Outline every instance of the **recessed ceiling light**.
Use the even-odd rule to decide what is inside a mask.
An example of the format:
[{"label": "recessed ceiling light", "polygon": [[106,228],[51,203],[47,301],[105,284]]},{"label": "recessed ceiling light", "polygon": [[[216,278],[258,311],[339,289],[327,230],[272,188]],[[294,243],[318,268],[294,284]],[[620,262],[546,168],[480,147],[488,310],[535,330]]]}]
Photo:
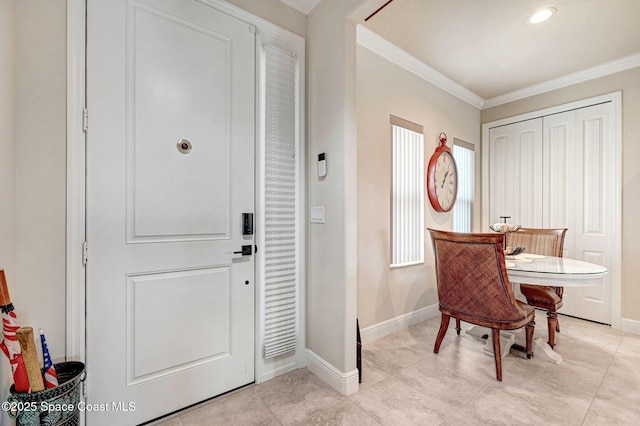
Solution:
[{"label": "recessed ceiling light", "polygon": [[536,24],[539,23],[543,22],[550,18],[557,10],[553,7],[549,7],[541,10],[535,13],[530,19],[530,23]]}]

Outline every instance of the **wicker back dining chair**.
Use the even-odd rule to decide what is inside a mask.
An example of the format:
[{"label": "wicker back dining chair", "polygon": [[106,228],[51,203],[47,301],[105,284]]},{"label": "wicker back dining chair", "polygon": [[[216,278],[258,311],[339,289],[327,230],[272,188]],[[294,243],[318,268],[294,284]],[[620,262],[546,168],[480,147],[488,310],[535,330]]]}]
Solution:
[{"label": "wicker back dining chair", "polygon": [[[525,253],[529,253],[550,256],[562,257],[563,253],[564,241],[567,229],[563,228],[544,229],[540,228],[520,228],[518,231],[507,234],[506,240],[508,245],[515,247],[525,247]],[[555,333],[560,331],[559,323],[557,317],[557,312],[563,305],[563,287],[542,286],[538,285],[521,284],[520,287],[522,293],[526,298],[529,305],[542,309],[547,310],[548,339],[548,343],[552,349],[555,345]]]},{"label": "wicker back dining chair", "polygon": [[491,328],[497,380],[502,381],[502,368],[500,348],[500,330],[512,330],[526,326],[526,354],[529,359],[532,355],[532,342],[534,330],[535,309],[515,299],[507,274],[504,258],[503,245],[503,236],[499,234],[476,234],[448,232],[429,229],[434,250],[439,306],[442,315],[440,328],[435,342],[434,353],[438,353],[452,317],[456,319],[456,330],[460,335],[460,321]]}]

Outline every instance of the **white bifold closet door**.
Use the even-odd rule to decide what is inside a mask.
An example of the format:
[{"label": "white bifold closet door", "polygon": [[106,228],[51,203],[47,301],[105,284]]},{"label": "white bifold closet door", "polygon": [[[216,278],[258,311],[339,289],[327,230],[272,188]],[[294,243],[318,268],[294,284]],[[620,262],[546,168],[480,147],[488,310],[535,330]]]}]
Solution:
[{"label": "white bifold closet door", "polygon": [[[616,236],[616,216],[607,209],[615,204],[615,165],[614,141],[615,137],[614,106],[611,101],[598,104],[496,127],[489,129],[489,149],[487,163],[489,177],[488,206],[489,216],[485,226],[501,220],[499,216],[510,216],[509,222],[535,228],[568,228],[563,252],[566,257],[592,262],[613,269]],[[591,287],[565,288],[561,313],[608,324],[612,322],[611,311],[611,272],[603,285]]]}]

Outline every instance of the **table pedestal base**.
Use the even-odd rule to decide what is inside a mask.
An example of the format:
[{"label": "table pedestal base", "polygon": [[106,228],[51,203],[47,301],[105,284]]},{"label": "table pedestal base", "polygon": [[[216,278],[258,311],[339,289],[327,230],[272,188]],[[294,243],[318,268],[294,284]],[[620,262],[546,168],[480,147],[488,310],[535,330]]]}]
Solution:
[{"label": "table pedestal base", "polygon": [[[483,351],[484,353],[493,357],[494,355],[492,339],[492,330],[489,328],[478,326],[473,326],[464,332],[477,338],[485,340],[485,345]],[[502,330],[500,333],[500,349],[501,357],[504,358],[509,354],[511,348],[516,342],[515,333]]]},{"label": "table pedestal base", "polygon": [[[526,345],[526,333],[521,329],[509,331],[500,330],[500,349],[501,357],[504,358],[508,355],[512,347],[514,346],[524,352]],[[532,345],[533,347],[533,356],[538,359],[558,365],[562,360],[562,356],[554,351],[542,338],[538,337],[533,339]],[[492,357],[494,356],[492,339],[491,337],[492,333],[490,328],[477,326],[472,326],[463,333],[485,340],[484,353]]]}]

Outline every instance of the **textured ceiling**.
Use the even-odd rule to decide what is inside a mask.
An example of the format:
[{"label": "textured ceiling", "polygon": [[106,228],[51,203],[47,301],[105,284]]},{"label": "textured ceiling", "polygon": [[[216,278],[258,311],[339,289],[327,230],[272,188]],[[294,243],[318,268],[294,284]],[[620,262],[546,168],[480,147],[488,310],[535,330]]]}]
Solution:
[{"label": "textured ceiling", "polygon": [[[459,84],[485,99],[489,99],[623,58],[640,53],[640,0],[394,0],[363,25]],[[528,22],[529,16],[538,9],[549,6],[557,8],[557,13],[544,23],[533,25]],[[388,1],[380,0],[378,8]]]}]

